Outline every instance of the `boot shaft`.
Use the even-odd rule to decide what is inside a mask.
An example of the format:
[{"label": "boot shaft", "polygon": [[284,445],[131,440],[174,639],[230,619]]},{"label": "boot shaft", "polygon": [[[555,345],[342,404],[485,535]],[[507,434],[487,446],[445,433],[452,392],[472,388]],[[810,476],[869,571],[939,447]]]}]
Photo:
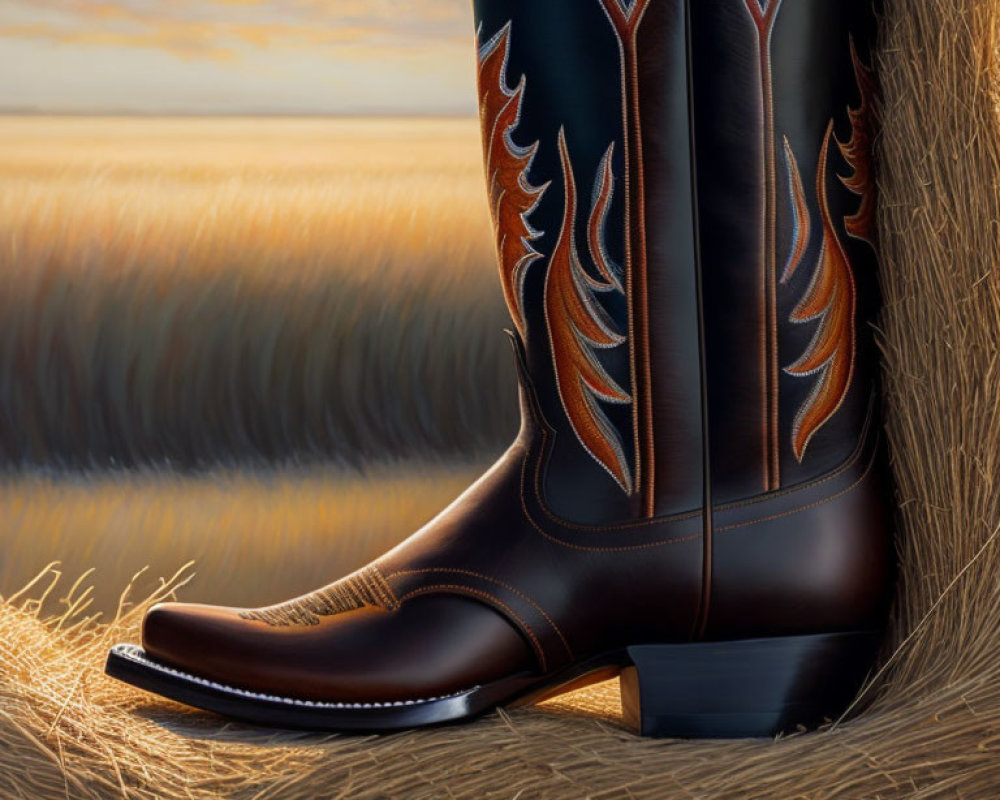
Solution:
[{"label": "boot shaft", "polygon": [[874,81],[868,66],[875,22],[870,0],[632,0],[476,0],[480,103],[489,198],[495,221],[501,280],[545,420],[552,429],[542,489],[553,512],[568,520],[591,524],[671,514],[732,502],[806,482],[835,468],[855,451],[872,399],[876,363],[868,323],[877,308],[871,157]]}]

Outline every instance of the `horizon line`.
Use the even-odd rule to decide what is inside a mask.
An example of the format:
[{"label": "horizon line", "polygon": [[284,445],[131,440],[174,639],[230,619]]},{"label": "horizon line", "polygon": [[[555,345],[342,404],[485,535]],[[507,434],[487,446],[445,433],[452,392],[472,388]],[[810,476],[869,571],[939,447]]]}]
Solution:
[{"label": "horizon line", "polygon": [[198,111],[124,109],[117,108],[88,110],[72,109],[40,109],[29,107],[0,107],[0,117],[119,117],[123,118],[136,117],[210,118],[228,117],[235,118],[245,117],[256,118],[264,117],[285,118],[374,118],[475,119],[478,115],[473,111],[414,112],[405,110],[388,110],[326,111],[307,110],[275,111],[268,110]]}]

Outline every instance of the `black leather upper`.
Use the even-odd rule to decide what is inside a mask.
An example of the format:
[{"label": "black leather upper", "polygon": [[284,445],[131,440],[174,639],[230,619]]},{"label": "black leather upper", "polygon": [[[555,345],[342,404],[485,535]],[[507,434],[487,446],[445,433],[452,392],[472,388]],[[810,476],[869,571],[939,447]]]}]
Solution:
[{"label": "black leather upper", "polygon": [[[636,31],[634,93],[620,43],[601,0],[476,0],[474,6],[481,43],[510,22],[509,84],[524,79],[523,114],[509,136],[517,146],[539,145],[527,176],[532,184],[549,186],[528,219],[542,234],[533,244],[542,256],[526,269],[527,353],[544,412],[557,431],[543,486],[552,510],[568,520],[591,524],[698,509],[706,497],[718,504],[805,482],[837,466],[854,448],[877,368],[868,322],[879,305],[874,249],[848,234],[843,221],[861,202],[837,178],[852,173],[833,140],[828,149],[828,203],[856,282],[856,356],[851,386],[835,414],[813,434],[800,464],[793,451],[791,431],[797,413],[815,387],[818,379],[791,375],[785,370],[809,348],[818,321],[796,322],[789,318],[814,278],[823,242],[815,185],[819,153],[831,119],[836,139],[847,143],[852,133],[847,111],[862,104],[851,56],[852,37],[863,62],[869,62],[875,22],[870,0],[784,0],[776,15],[769,48],[773,75],[775,230],[779,479],[770,487],[763,476],[765,399],[759,343],[763,325],[759,305],[766,205],[762,88],[758,33],[747,5],[760,0],[650,0]],[[543,304],[548,261],[558,236],[565,200],[557,143],[559,128],[564,131],[580,197],[576,234],[584,270],[599,277],[586,251],[586,216],[600,158],[612,142],[615,187],[606,222],[606,249],[623,276],[628,271],[626,239],[642,221],[647,294],[632,301],[648,308],[648,340],[630,327],[627,293],[597,292],[595,298],[628,341],[616,347],[591,349],[611,377],[633,395],[631,405],[594,401],[616,430],[630,464],[648,437],[655,464],[651,501],[625,493],[575,436],[551,377],[554,369]],[[798,161],[813,229],[801,265],[787,283],[778,282],[793,246],[793,208],[784,149],[785,136]],[[626,151],[633,132],[642,154],[643,194],[627,200],[637,181]],[[651,392],[642,397],[629,350],[638,364],[648,358]]]}]

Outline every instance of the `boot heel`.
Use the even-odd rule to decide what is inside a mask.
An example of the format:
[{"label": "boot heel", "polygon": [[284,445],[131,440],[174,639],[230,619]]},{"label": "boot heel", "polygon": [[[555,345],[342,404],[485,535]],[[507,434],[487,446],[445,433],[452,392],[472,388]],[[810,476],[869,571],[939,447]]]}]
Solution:
[{"label": "boot heel", "polygon": [[881,639],[878,633],[844,633],[674,645],[640,645],[626,648],[633,666],[623,669],[620,680],[623,712],[626,723],[643,736],[710,738],[773,736],[796,726],[812,727],[843,712],[852,701],[873,662]]}]

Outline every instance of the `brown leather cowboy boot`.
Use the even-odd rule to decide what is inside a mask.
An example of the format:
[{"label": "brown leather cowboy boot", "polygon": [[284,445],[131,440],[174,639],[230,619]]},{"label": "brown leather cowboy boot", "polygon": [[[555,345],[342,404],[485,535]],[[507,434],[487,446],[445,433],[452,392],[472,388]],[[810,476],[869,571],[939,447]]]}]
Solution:
[{"label": "brown leather cowboy boot", "polygon": [[893,576],[889,485],[879,443],[875,353],[867,323],[877,308],[874,242],[872,11],[869,0],[477,0],[479,91],[488,188],[520,382],[521,431],[503,457],[435,519],[374,562],[322,589],[277,606],[247,609],[169,603],[153,608],[145,621],[142,647],[118,645],[107,662],[110,675],[186,703],[263,724],[323,729],[380,731],[469,718],[503,703],[528,702],[620,672],[626,715],[647,735],[766,735],[843,711],[871,665],[885,618]]}]

